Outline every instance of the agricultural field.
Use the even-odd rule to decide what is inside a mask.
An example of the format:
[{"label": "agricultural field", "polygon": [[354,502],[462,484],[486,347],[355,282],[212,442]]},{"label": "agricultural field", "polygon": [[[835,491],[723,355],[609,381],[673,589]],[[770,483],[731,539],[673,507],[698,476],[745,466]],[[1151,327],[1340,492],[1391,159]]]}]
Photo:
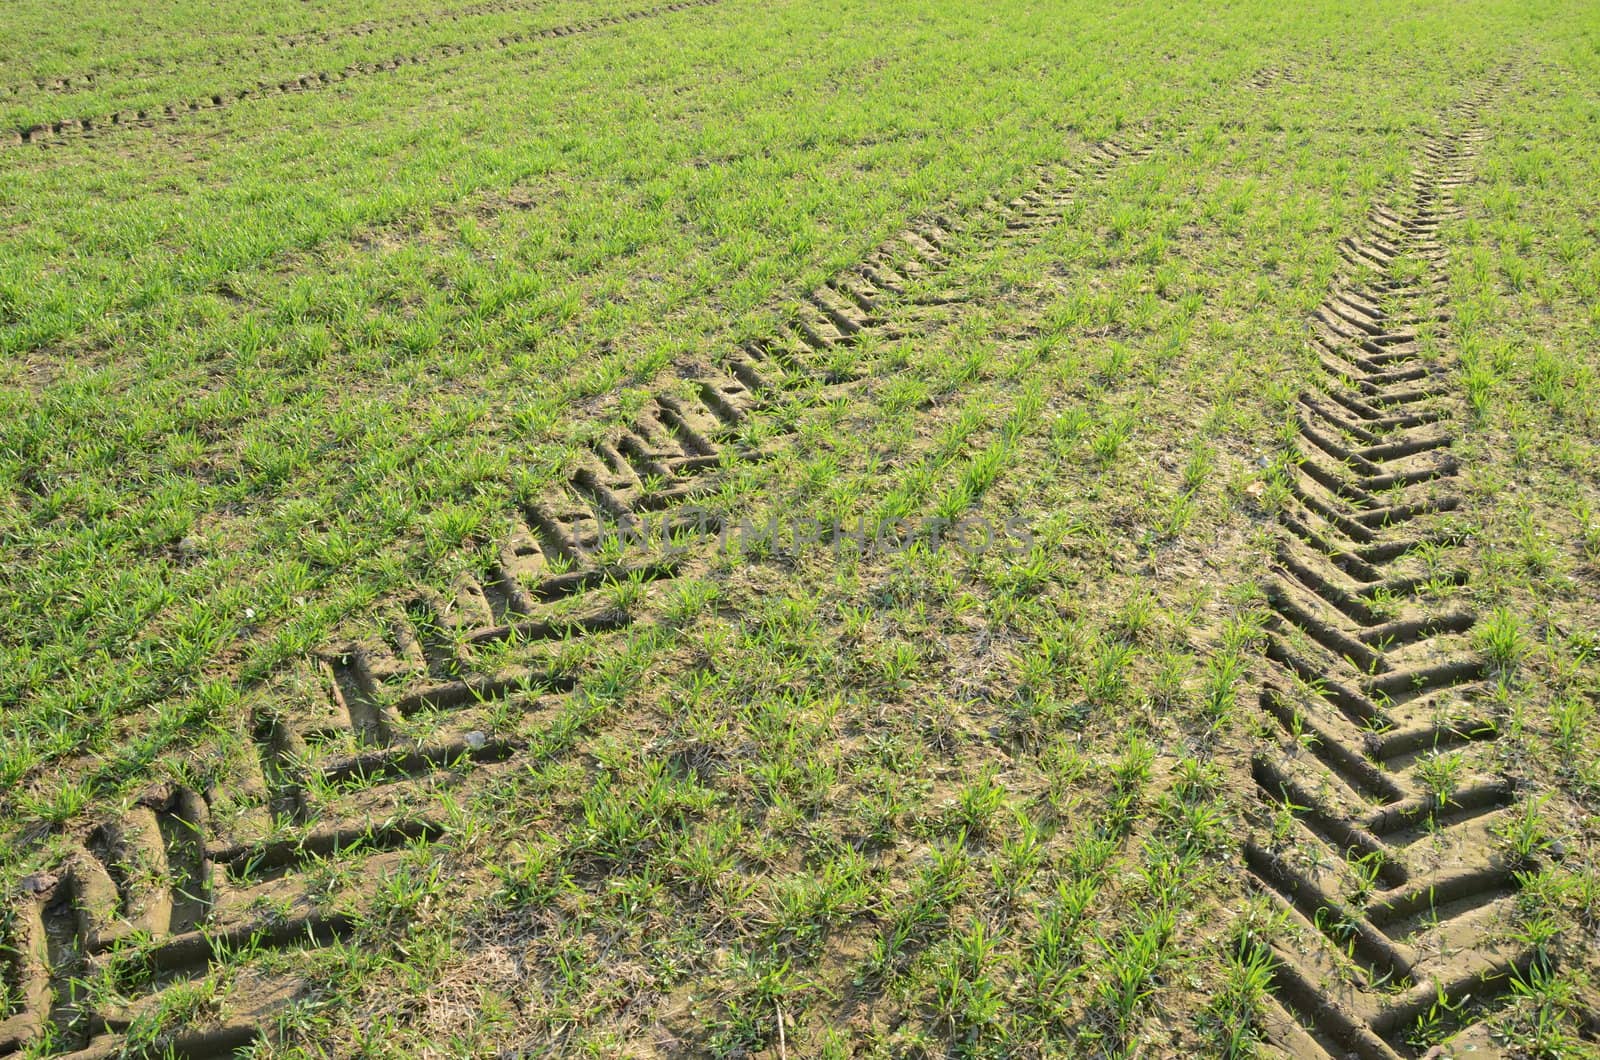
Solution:
[{"label": "agricultural field", "polygon": [[0,58],[0,1057],[1600,1057],[1600,7],[1568,0],[1356,0],[1349,4],[718,0],[224,0],[219,4],[4,0]]}]

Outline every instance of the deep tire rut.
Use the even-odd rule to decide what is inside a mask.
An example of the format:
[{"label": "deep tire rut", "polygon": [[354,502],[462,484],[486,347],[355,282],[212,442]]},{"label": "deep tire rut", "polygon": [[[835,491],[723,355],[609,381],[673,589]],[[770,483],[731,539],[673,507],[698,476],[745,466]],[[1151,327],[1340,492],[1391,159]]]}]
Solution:
[{"label": "deep tire rut", "polygon": [[[22,1050],[48,1032],[56,1055],[82,1059],[123,1055],[124,1032],[156,1011],[167,989],[206,977],[214,960],[229,952],[297,949],[327,945],[352,934],[356,920],[347,912],[325,906],[303,874],[316,860],[358,851],[391,850],[437,835],[437,829],[423,823],[365,824],[348,832],[326,827],[303,837],[242,845],[223,836],[212,824],[208,799],[183,787],[163,786],[146,793],[132,810],[91,830],[80,847],[52,875],[28,883],[35,896],[16,911],[11,930],[22,1011],[0,1023],[0,1056]],[[297,983],[242,981],[227,1019],[202,1027],[185,1027],[164,1041],[178,1056],[227,1057],[262,1034],[265,1019],[297,994]],[[102,977],[116,981],[128,1004],[96,1008],[87,1003],[84,981]]]},{"label": "deep tire rut", "polygon": [[[1268,674],[1258,702],[1278,740],[1258,751],[1251,766],[1259,797],[1277,824],[1247,840],[1243,858],[1253,886],[1267,895],[1311,943],[1302,951],[1275,945],[1268,1036],[1292,1056],[1384,1060],[1412,1054],[1407,1038],[1419,1020],[1439,1015],[1439,1002],[1491,1006],[1536,959],[1530,946],[1506,940],[1520,872],[1535,866],[1508,860],[1497,834],[1518,810],[1516,789],[1497,775],[1472,772],[1471,744],[1496,737],[1488,661],[1473,645],[1477,615],[1458,603],[1429,601],[1429,590],[1458,588],[1470,578],[1451,558],[1463,539],[1450,514],[1462,507],[1451,424],[1459,406],[1453,366],[1433,360],[1428,340],[1448,326],[1437,305],[1446,282],[1439,227],[1454,214],[1448,190],[1469,181],[1467,167],[1485,132],[1478,120],[1488,89],[1462,103],[1453,117],[1462,131],[1429,139],[1411,183],[1413,206],[1403,213],[1374,209],[1366,235],[1340,244],[1351,277],[1312,314],[1311,327],[1324,378],[1298,401],[1297,446],[1274,559],[1266,581]],[[1400,258],[1413,268],[1396,275]]]}]

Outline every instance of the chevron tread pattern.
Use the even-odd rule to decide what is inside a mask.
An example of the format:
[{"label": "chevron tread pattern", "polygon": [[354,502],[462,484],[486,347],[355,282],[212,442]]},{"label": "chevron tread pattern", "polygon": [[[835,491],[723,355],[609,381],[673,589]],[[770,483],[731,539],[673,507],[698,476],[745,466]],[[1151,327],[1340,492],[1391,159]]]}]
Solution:
[{"label": "chevron tread pattern", "polygon": [[[334,905],[309,882],[308,874],[321,860],[368,854],[365,870],[376,873],[406,845],[435,838],[443,829],[425,820],[393,820],[321,827],[295,837],[242,844],[212,825],[210,800],[202,793],[165,785],[144,795],[132,809],[95,827],[15,913],[16,980],[24,984],[22,1011],[0,1024],[0,1056],[21,1050],[51,1028],[52,1053],[81,1060],[122,1055],[127,1030],[153,1014],[170,988],[206,977],[214,960],[234,949],[287,950],[324,946],[350,936],[356,924],[352,914]],[[261,1035],[262,1020],[297,992],[295,980],[249,979],[241,982],[226,1020],[184,1029],[168,1045],[183,1056],[229,1056]],[[81,982],[107,975],[119,982],[119,1004],[90,1006]]]},{"label": "chevron tread pattern", "polygon": [[325,653],[334,727],[356,731],[367,744],[382,745],[397,715],[466,706],[525,692],[554,693],[570,689],[571,677],[544,669],[475,679],[475,649],[506,642],[533,645],[619,630],[632,620],[627,611],[594,598],[607,583],[663,581],[676,577],[688,548],[708,549],[723,527],[718,517],[691,503],[714,489],[720,470],[767,454],[740,442],[738,433],[779,397],[810,391],[843,394],[863,382],[859,375],[839,370],[836,354],[871,337],[893,337],[898,312],[918,310],[917,289],[950,269],[952,242],[987,216],[1003,222],[1009,238],[1021,242],[1055,221],[1079,189],[1126,161],[1147,155],[1152,149],[1132,139],[1095,144],[1076,164],[1046,167],[1031,190],[1005,204],[992,199],[961,220],[941,213],[916,224],[870,253],[865,260],[797,299],[786,317],[769,335],[723,351],[717,368],[692,379],[692,397],[661,391],[624,427],[603,436],[580,453],[562,483],[511,512],[514,530],[495,544],[496,561],[483,574],[461,576],[447,596],[420,594],[391,607],[384,640],[341,645]]},{"label": "chevron tread pattern", "polygon": [[170,101],[158,106],[94,115],[65,117],[24,127],[0,130],[0,149],[52,145],[93,136],[112,129],[146,127],[180,121],[193,114],[224,109],[245,101],[322,90],[362,77],[435,63],[466,54],[499,51],[540,40],[585,34],[649,18],[720,4],[724,0],[682,0],[671,4],[607,15],[572,23],[458,43],[439,44],[424,51],[399,55],[377,61],[354,63],[337,70],[313,72],[260,81],[249,87],[220,89],[201,96]]},{"label": "chevron tread pattern", "polygon": [[[1270,611],[1266,629],[1269,671],[1258,702],[1277,739],[1251,762],[1259,797],[1280,822],[1274,837],[1254,835],[1245,844],[1244,863],[1253,886],[1270,897],[1304,936],[1323,940],[1305,952],[1274,949],[1274,995],[1266,1027],[1270,1041],[1291,1056],[1386,1060],[1410,1054],[1406,1036],[1440,1001],[1490,1003],[1534,960],[1529,947],[1506,941],[1504,929],[1518,885],[1517,867],[1497,852],[1496,831],[1515,810],[1517,791],[1497,775],[1473,772],[1472,746],[1496,737],[1485,663],[1470,641],[1477,616],[1449,596],[1470,577],[1451,556],[1463,539],[1451,516],[1462,506],[1451,425],[1457,401],[1450,368],[1432,359],[1426,339],[1447,325],[1436,304],[1445,282],[1439,228],[1453,213],[1448,190],[1467,182],[1474,146],[1486,136],[1476,116],[1490,96],[1487,88],[1467,100],[1456,114],[1465,131],[1429,140],[1411,182],[1412,210],[1374,210],[1367,234],[1340,244],[1347,272],[1309,322],[1324,377],[1297,405],[1297,460],[1265,589]],[[1393,266],[1401,260],[1423,264],[1423,279],[1396,279]],[[1453,775],[1446,786],[1433,779],[1447,763]]]},{"label": "chevron tread pattern", "polygon": [[[449,784],[453,766],[471,761],[475,773],[513,767],[529,740],[487,736],[476,713],[503,705],[556,720],[575,682],[546,647],[627,627],[631,615],[594,593],[612,581],[671,579],[679,568],[671,555],[615,547],[639,520],[704,545],[719,527],[693,506],[728,465],[766,455],[740,442],[740,432],[784,396],[808,392],[841,393],[863,382],[835,356],[869,337],[893,337],[896,320],[949,300],[924,300],[918,290],[949,272],[966,232],[993,220],[1010,241],[1024,242],[1054,223],[1081,187],[1154,150],[1134,137],[1095,145],[1073,164],[1043,166],[1030,190],[1007,203],[992,198],[961,219],[942,213],[918,222],[796,302],[769,336],[727,350],[684,391],[659,391],[625,427],[602,434],[580,454],[561,484],[513,512],[516,529],[494,544],[491,569],[459,577],[447,593],[417,593],[389,605],[380,638],[330,647],[317,658],[313,696],[256,718],[252,735],[258,757],[233,790],[198,792],[166,787],[87,835],[52,878],[16,911],[5,947],[13,953],[19,1010],[0,1024],[0,1057],[22,1051],[56,1028],[51,1046],[78,1060],[117,1055],[134,1020],[160,1002],[166,986],[202,977],[214,955],[247,942],[266,950],[327,946],[352,934],[353,917],[323,908],[306,880],[319,861],[362,855],[375,873],[407,846],[442,836],[445,823],[409,811],[421,786]],[[257,1008],[171,1042],[181,1056],[225,1056],[261,1035],[272,1010],[294,995],[293,982],[263,985]],[[85,1009],[74,980],[117,961],[128,946],[151,976],[123,1010]],[[479,652],[507,641],[539,658],[521,670],[481,673]],[[407,717],[460,718],[421,747],[401,734]],[[327,787],[340,790],[339,817],[329,820],[316,796]]]}]

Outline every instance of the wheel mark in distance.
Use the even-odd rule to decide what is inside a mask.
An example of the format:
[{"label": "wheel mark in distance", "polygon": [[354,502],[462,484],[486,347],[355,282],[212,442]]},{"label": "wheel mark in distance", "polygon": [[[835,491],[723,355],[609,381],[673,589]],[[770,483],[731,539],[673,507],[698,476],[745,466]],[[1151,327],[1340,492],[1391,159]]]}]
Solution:
[{"label": "wheel mark in distance", "polygon": [[[340,28],[279,36],[263,34],[264,39],[247,46],[232,48],[222,52],[210,52],[202,61],[204,65],[224,67],[232,60],[258,54],[264,47],[285,50],[332,42],[351,37],[363,37],[386,31],[439,25],[484,15],[537,10],[549,6],[552,0],[530,0],[526,3],[510,2],[483,3],[455,10],[365,21]],[[104,75],[124,70],[141,70],[145,72],[132,74],[126,80],[144,79],[159,71],[183,69],[191,65],[190,59],[175,57],[144,56],[129,58],[103,71],[77,73],[48,78],[36,78],[0,88],[0,98],[15,97],[31,90],[60,93],[82,91],[112,80]]]},{"label": "wheel mark in distance", "polygon": [[170,102],[158,108],[118,111],[108,115],[66,118],[0,133],[0,146],[51,145],[69,139],[91,136],[107,128],[140,127],[179,120],[191,114],[226,108],[240,101],[322,89],[365,75],[387,72],[466,54],[501,50],[523,43],[587,33],[648,18],[719,4],[724,0],[683,0],[677,3],[627,12],[565,25],[505,35],[464,44],[447,44],[378,62],[356,63],[337,71],[301,75],[276,81],[262,81],[252,88],[232,89],[197,98]]}]

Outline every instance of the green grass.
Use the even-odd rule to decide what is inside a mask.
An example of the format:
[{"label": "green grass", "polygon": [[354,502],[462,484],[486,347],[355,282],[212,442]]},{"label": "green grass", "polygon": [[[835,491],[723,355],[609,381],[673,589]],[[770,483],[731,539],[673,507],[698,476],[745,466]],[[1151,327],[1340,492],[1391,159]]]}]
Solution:
[{"label": "green grass", "polygon": [[[455,56],[453,46],[650,6],[578,0],[492,9],[332,4],[72,8],[14,3],[0,50],[0,130],[219,93],[403,54],[431,61],[155,123],[0,149],[0,805],[0,880],[11,895],[173,783],[204,794],[212,836],[237,837],[210,922],[250,929],[171,989],[154,990],[136,937],[78,967],[85,1010],[125,1013],[129,1048],[162,1049],[175,1032],[240,1019],[271,1027],[256,1053],[895,1056],[1250,1055],[1263,1050],[1272,943],[1295,929],[1246,886],[1237,844],[1253,816],[1263,577],[1293,437],[1292,400],[1316,373],[1305,326],[1372,205],[1401,206],[1422,138],[1493,69],[1508,71],[1452,224],[1442,360],[1459,364],[1467,590],[1438,572],[1434,596],[1471,606],[1501,728],[1490,762],[1526,795],[1497,839],[1524,880],[1509,933],[1541,954],[1497,1004],[1459,1020],[1441,1006],[1411,1032],[1420,1050],[1485,1017],[1502,1045],[1533,1055],[1582,1056],[1596,993],[1597,620],[1596,285],[1594,88],[1600,21],[1576,4],[1191,6],[724,3]],[[684,534],[675,578],[619,573],[551,614],[626,613],[628,625],[588,635],[468,645],[441,621],[423,635],[457,643],[429,679],[517,680],[516,690],[448,708],[378,688],[368,728],[339,723],[322,662],[353,642],[390,643],[417,599],[447,600],[494,561],[517,509],[559,484],[582,449],[780,324],[802,296],[917,220],[960,216],[942,268],[884,311],[889,324],[848,349],[810,354],[729,439],[696,504],[729,526],[920,524],[922,541],[895,551],[824,539],[718,551],[710,535]],[[1035,188],[1045,166],[1069,194],[1034,231],[1008,230],[998,204]],[[339,945],[274,945],[270,926],[313,912],[350,919]],[[926,532],[964,519],[1027,529],[1028,548],[986,550]],[[1417,771],[1442,810],[1468,777],[1461,752],[1431,751]],[[1150,148],[1083,179],[1066,175],[1106,139]],[[22,968],[19,897],[0,964]],[[25,1009],[19,973],[5,975],[0,1016]],[[60,1046],[87,1036],[59,1010]]]}]

